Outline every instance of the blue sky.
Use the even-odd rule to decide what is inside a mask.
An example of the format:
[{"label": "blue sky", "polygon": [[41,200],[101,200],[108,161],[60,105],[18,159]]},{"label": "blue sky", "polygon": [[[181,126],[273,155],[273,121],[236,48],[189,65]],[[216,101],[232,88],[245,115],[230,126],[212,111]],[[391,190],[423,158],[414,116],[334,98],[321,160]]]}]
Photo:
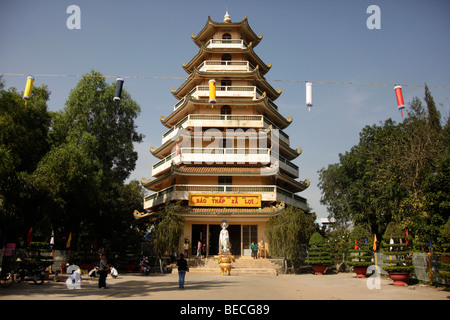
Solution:
[{"label": "blue sky", "polygon": [[[229,0],[153,1],[133,0],[129,1],[101,0],[91,1],[1,0],[0,5],[0,73],[29,74],[84,74],[93,69],[109,76],[107,82],[114,82],[116,76],[187,77],[181,63],[191,61],[199,49],[191,40],[191,34],[197,34],[204,26],[209,15],[215,21],[222,21],[227,8],[233,22],[241,21],[246,15],[252,30],[263,38],[255,51],[265,63],[272,63],[272,68],[265,77],[275,89],[282,89],[283,94],[275,101],[284,117],[293,116],[293,122],[286,130],[293,148],[302,147],[303,153],[294,161],[300,168],[300,180],[311,179],[311,186],[301,193],[321,218],[327,216],[326,208],[319,204],[318,170],[338,161],[338,155],[347,151],[358,142],[361,129],[367,125],[377,124],[391,118],[398,122],[402,121],[396,102],[393,86],[384,86],[314,83],[314,105],[310,112],[305,105],[305,82],[283,81],[275,80],[307,80],[315,82],[343,82],[385,84],[404,84],[403,93],[406,104],[416,96],[423,99],[425,89],[406,85],[450,86],[450,0],[319,0],[313,1],[287,0]],[[137,121],[138,131],[145,135],[144,142],[135,146],[140,156],[131,179],[151,178],[151,166],[157,161],[149,152],[150,146],[158,147],[161,143],[161,136],[167,129],[158,121],[161,115],[168,116],[177,101],[170,92],[170,88],[179,88],[183,79],[125,79],[124,87],[143,109]],[[47,84],[51,93],[49,110],[62,109],[70,91],[80,79],[76,77],[36,77],[35,85]],[[450,107],[450,88],[430,88],[443,116],[448,116]],[[65,12],[69,5],[78,5],[81,10],[81,29],[68,29],[65,24],[70,15]],[[365,12],[371,4],[380,7],[381,29],[367,29],[366,22],[371,15]],[[20,92],[25,88],[26,76],[3,76],[7,87],[16,87]]]}]

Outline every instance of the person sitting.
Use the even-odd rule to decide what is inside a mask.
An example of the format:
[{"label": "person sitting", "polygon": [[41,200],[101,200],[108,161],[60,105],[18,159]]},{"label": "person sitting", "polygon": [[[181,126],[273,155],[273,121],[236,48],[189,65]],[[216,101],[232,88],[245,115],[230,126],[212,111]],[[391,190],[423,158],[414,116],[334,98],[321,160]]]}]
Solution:
[{"label": "person sitting", "polygon": [[117,269],[113,266],[110,266],[110,274],[113,278],[117,278],[118,277],[118,273]]},{"label": "person sitting", "polygon": [[93,269],[89,271],[88,275],[92,278],[96,278],[98,271],[98,267],[97,267],[93,268]]}]

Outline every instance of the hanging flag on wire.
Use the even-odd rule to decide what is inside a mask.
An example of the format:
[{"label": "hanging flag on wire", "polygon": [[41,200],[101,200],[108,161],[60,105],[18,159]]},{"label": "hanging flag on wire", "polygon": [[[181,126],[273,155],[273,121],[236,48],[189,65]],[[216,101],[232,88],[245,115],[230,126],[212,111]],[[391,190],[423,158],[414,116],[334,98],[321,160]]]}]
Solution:
[{"label": "hanging flag on wire", "polygon": [[313,84],[310,82],[306,82],[305,86],[306,88],[306,105],[310,112],[312,105],[313,107],[312,90]]},{"label": "hanging flag on wire", "polygon": [[28,101],[31,97],[31,95],[34,79],[32,76],[29,76],[28,75],[23,97],[23,98],[25,101],[25,105],[26,105]]},{"label": "hanging flag on wire", "polygon": [[394,87],[394,90],[396,95],[398,107],[398,111],[399,109],[401,111],[401,115],[403,118],[403,109],[405,108],[405,104],[403,98],[402,91],[402,87],[399,85],[398,85]]},{"label": "hanging flag on wire", "polygon": [[123,78],[117,78],[116,80],[116,84],[115,95],[113,99],[114,102],[115,100],[115,105],[117,106],[119,101],[121,100],[121,97],[124,80]]}]

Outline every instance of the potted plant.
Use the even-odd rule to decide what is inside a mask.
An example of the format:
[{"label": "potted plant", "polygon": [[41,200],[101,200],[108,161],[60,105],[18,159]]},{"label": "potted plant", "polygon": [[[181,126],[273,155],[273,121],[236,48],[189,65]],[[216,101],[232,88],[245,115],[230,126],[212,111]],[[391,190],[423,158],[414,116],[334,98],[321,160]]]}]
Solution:
[{"label": "potted plant", "polygon": [[389,275],[392,280],[394,286],[406,286],[409,279],[410,273],[414,268],[411,257],[411,239],[406,236],[406,231],[404,231],[395,223],[391,222],[388,226],[384,235],[382,244],[383,246],[383,253],[389,256],[389,260],[385,260],[382,262],[386,265],[382,267]]},{"label": "potted plant", "polygon": [[311,266],[316,275],[323,275],[328,267],[332,262],[332,261],[327,244],[325,240],[320,233],[316,232],[310,237],[309,243],[309,248],[306,261],[305,262]]},{"label": "potted plant", "polygon": [[347,264],[352,267],[358,278],[366,278],[367,268],[373,264],[372,259],[372,251],[369,244],[370,242],[368,241],[369,235],[367,231],[361,226],[355,226],[350,235],[351,242],[350,243],[349,255],[347,260]]}]

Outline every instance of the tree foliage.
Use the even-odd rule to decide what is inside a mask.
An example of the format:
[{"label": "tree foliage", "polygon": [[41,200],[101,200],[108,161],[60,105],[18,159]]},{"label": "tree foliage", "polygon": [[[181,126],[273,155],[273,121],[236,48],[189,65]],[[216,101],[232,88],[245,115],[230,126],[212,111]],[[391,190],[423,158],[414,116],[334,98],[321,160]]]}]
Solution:
[{"label": "tree foliage", "polygon": [[13,88],[0,91],[0,224],[8,227],[8,234],[25,233],[31,225],[43,217],[43,207],[41,201],[41,195],[32,182],[31,176],[41,159],[49,149],[48,132],[51,118],[47,110],[47,103],[50,93],[44,84],[43,86],[35,87],[31,98],[26,105],[22,99],[22,95]]},{"label": "tree foliage", "polygon": [[347,152],[339,155],[339,163],[332,164],[320,170],[319,186],[322,191],[321,203],[326,205],[332,217],[342,223],[350,221],[355,225],[362,225],[372,234],[383,234],[388,224],[392,221],[399,223],[404,229],[408,229],[424,242],[431,240],[435,243],[440,241],[441,226],[448,220],[450,195],[449,190],[449,129],[449,123],[441,127],[441,118],[428,87],[425,87],[425,108],[419,98],[414,98],[410,104],[409,112],[403,123],[398,124],[390,119],[379,125],[366,126],[360,134],[360,141]]},{"label": "tree foliage", "polygon": [[[140,107],[124,89],[118,106],[113,101],[115,84],[108,84],[100,73],[94,71],[84,76],[71,91],[63,109],[57,112],[48,112],[46,103],[51,95],[46,86],[33,88],[31,99],[25,106],[20,94],[14,88],[0,91],[0,224],[8,226],[9,241],[21,242],[32,225],[34,237],[42,236],[42,241],[48,241],[51,231],[55,229],[55,242],[72,232],[74,246],[81,239],[101,245],[120,245],[112,237],[127,239],[127,233],[134,228],[132,215],[133,209],[141,209],[143,192],[138,182],[124,183],[136,164],[137,154],[134,150],[134,143],[142,142],[142,135],[138,133],[134,122],[140,111]],[[66,243],[60,240],[60,247]]]},{"label": "tree foliage", "polygon": [[173,204],[167,204],[160,209],[156,215],[153,221],[155,225],[155,233],[154,238],[156,245],[156,251],[159,257],[167,253],[177,252],[182,234],[184,230],[184,218],[179,214],[181,205],[178,203]]},{"label": "tree foliage", "polygon": [[286,260],[297,260],[301,258],[304,247],[307,243],[309,238],[315,229],[314,224],[314,220],[315,216],[306,213],[302,210],[292,206],[288,206],[278,215],[270,217],[266,227],[266,231],[272,255],[283,255]]}]

